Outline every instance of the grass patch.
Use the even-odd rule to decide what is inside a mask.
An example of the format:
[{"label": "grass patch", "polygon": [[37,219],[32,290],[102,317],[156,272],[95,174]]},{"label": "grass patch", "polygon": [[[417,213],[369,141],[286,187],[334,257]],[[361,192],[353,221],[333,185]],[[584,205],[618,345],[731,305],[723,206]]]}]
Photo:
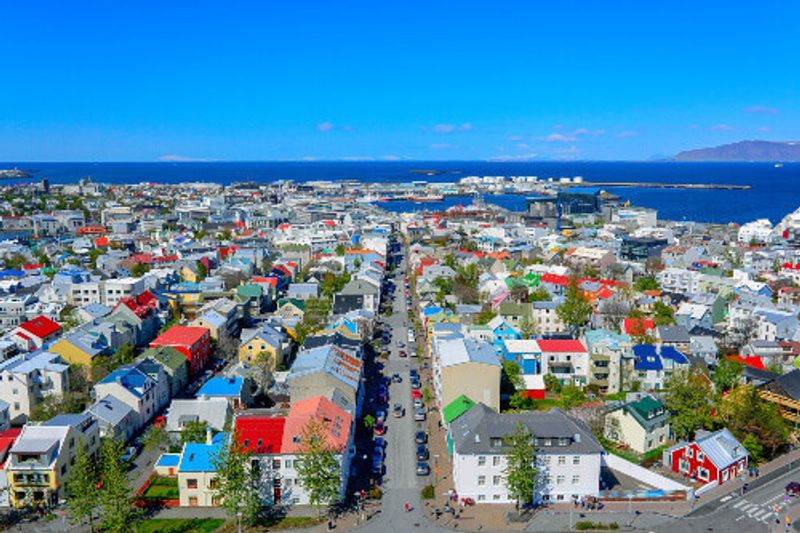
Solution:
[{"label": "grass patch", "polygon": [[618,523],[614,522],[608,523],[599,523],[588,521],[580,521],[575,524],[575,529],[580,531],[591,530],[618,530],[620,527]]},{"label": "grass patch", "polygon": [[277,517],[264,519],[259,521],[259,526],[267,528],[269,530],[276,530],[296,528],[306,528],[322,523],[327,519],[314,516],[300,516],[298,517]]},{"label": "grass patch", "polygon": [[179,495],[178,482],[177,478],[165,477],[159,477],[161,476],[155,478],[147,490],[143,493],[142,498],[147,499],[178,499]]},{"label": "grass patch", "polygon": [[135,529],[136,533],[210,533],[214,532],[224,524],[225,520],[214,518],[194,518],[192,519],[151,519],[139,521],[136,525]]}]

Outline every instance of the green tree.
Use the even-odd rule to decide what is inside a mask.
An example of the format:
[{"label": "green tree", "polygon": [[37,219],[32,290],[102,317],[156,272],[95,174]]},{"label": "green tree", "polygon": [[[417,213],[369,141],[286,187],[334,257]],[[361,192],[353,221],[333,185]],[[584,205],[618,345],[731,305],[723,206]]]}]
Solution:
[{"label": "green tree", "polygon": [[261,512],[262,504],[258,491],[259,483],[259,469],[251,466],[250,462],[251,454],[240,442],[238,437],[235,433],[226,445],[221,446],[218,453],[211,457],[211,461],[217,475],[217,488],[214,494],[221,500],[220,504],[231,517],[238,517],[240,512],[243,521],[248,524],[255,524]]},{"label": "green tree", "polygon": [[743,369],[743,363],[738,360],[722,357],[712,377],[712,380],[718,392],[721,393],[730,389],[739,382]]},{"label": "green tree", "polygon": [[253,364],[255,371],[256,382],[262,394],[266,395],[269,387],[272,381],[272,374],[275,367],[275,359],[271,354],[265,351],[261,351],[256,356],[253,362]]},{"label": "green tree", "polygon": [[544,381],[545,387],[547,391],[556,392],[560,392],[562,387],[560,382],[558,378],[554,375],[549,373],[544,375]]},{"label": "green tree", "polygon": [[144,434],[142,440],[144,449],[153,451],[161,448],[169,442],[169,438],[167,433],[163,426],[151,426]]},{"label": "green tree", "polygon": [[369,430],[371,430],[375,427],[376,423],[376,418],[371,415],[367,414],[369,415],[364,416],[363,421],[364,427]]},{"label": "green tree", "polygon": [[687,369],[678,369],[668,379],[665,384],[666,390],[663,396],[665,405],[672,414],[670,420],[672,431],[678,439],[691,440],[697,430],[711,427],[713,420],[714,393],[711,382],[703,371],[697,367],[692,367]]},{"label": "green tree", "polygon": [[540,287],[529,293],[528,302],[545,301],[552,301],[552,297],[549,291],[542,287]]},{"label": "green tree", "polygon": [[519,389],[523,389],[524,385],[521,369],[517,363],[513,361],[502,361],[501,382],[501,389],[508,391],[509,394],[512,394]]},{"label": "green tree", "polygon": [[558,402],[559,407],[565,410],[568,410],[581,405],[587,401],[584,391],[579,387],[573,384],[567,384],[561,388],[561,390]]},{"label": "green tree", "polygon": [[327,442],[325,426],[323,420],[311,419],[302,430],[300,438],[299,451],[302,457],[295,466],[298,473],[300,483],[308,493],[310,504],[316,506],[321,510],[321,506],[329,504],[339,496],[341,468],[337,455],[341,450],[336,450]]},{"label": "green tree", "polygon": [[505,443],[509,448],[506,458],[506,465],[503,471],[509,496],[514,499],[518,512],[522,505],[530,503],[533,499],[536,483],[537,470],[535,466],[535,452],[531,432],[519,421],[513,434],[505,437]]},{"label": "green tree", "polygon": [[106,437],[103,441],[101,451],[102,477],[102,484],[99,496],[103,531],[115,533],[129,531],[131,523],[136,515],[135,510],[132,505],[131,488],[126,477],[125,467],[122,458],[124,451],[124,442],[118,437]]},{"label": "green tree", "polygon": [[592,306],[579,287],[577,278],[571,278],[565,294],[564,301],[556,308],[556,312],[560,319],[572,330],[573,334],[577,334],[578,329],[587,322],[592,311]]},{"label": "green tree", "polygon": [[757,389],[751,385],[739,385],[729,391],[720,404],[718,411],[723,422],[744,445],[747,437],[752,437],[758,444],[758,448],[754,447],[754,458],[757,462],[762,458],[771,457],[787,443],[789,431],[776,405],[761,398]]},{"label": "green tree", "polygon": [[485,325],[493,319],[498,314],[490,308],[486,307],[475,317],[474,321],[476,325]]},{"label": "green tree", "polygon": [[345,252],[345,246],[342,244],[338,244],[335,249],[335,251],[336,255],[340,257],[344,256]]},{"label": "green tree", "polygon": [[182,429],[180,435],[180,440],[182,444],[189,443],[202,443],[206,441],[207,431],[208,425],[206,421],[202,420],[193,420],[187,422]]},{"label": "green tree", "polygon": [[131,276],[135,277],[139,277],[143,276],[150,270],[149,266],[143,263],[137,263],[132,266],[130,270]]},{"label": "green tree", "polygon": [[640,278],[635,282],[634,287],[636,291],[642,292],[646,290],[659,290],[659,285],[655,277],[651,276],[646,276],[641,278]]},{"label": "green tree", "polygon": [[653,307],[654,316],[653,320],[655,325],[658,326],[671,325],[675,323],[674,314],[674,310],[669,306],[660,301],[657,300]]},{"label": "green tree", "polygon": [[519,303],[527,303],[529,300],[529,295],[528,288],[523,285],[518,285],[511,289],[510,293],[510,297],[515,301]]},{"label": "green tree", "polygon": [[98,506],[98,494],[97,471],[95,461],[88,453],[86,445],[83,439],[79,439],[75,457],[75,463],[71,470],[71,474],[66,484],[67,504],[67,509],[73,522],[81,524],[87,519],[90,531],[94,532],[94,516]]},{"label": "green tree", "polygon": [[197,282],[201,281],[205,279],[208,273],[208,269],[205,264],[201,261],[197,261],[196,265],[197,273]]},{"label": "green tree", "polygon": [[130,363],[134,361],[136,353],[134,346],[131,343],[127,342],[120,346],[115,354],[115,361],[117,365],[125,365]]},{"label": "green tree", "polygon": [[455,282],[459,283],[471,288],[477,288],[480,274],[477,265],[473,263],[463,266],[459,266],[456,271]]}]

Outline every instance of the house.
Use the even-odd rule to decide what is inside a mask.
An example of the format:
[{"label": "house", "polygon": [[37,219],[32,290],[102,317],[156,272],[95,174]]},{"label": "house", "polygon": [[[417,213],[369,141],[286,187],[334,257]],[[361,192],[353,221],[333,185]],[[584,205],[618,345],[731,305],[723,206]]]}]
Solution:
[{"label": "house", "polygon": [[303,319],[305,308],[305,302],[297,299],[281,298],[277,304],[277,309],[274,314],[285,319],[290,318],[294,318]]},{"label": "house", "polygon": [[380,288],[364,280],[355,279],[348,282],[339,292],[334,295],[333,310],[333,314],[345,314],[350,311],[363,309],[377,314],[380,301]]},{"label": "house", "polygon": [[582,341],[573,339],[545,339],[536,341],[542,354],[543,373],[554,375],[562,385],[571,384],[584,385],[588,382],[589,368],[589,354]]},{"label": "house", "polygon": [[199,327],[174,325],[151,342],[149,346],[153,348],[165,346],[174,348],[183,354],[188,359],[190,376],[197,376],[207,365],[211,357],[210,333],[208,329]]},{"label": "house", "polygon": [[759,395],[765,400],[777,405],[780,411],[781,416],[793,425],[800,423],[800,369],[794,369],[787,373],[782,375],[773,374],[772,379],[767,378],[763,384],[758,389]]},{"label": "house", "polygon": [[149,291],[144,291],[137,295],[122,298],[110,314],[107,320],[119,324],[128,324],[135,332],[135,339],[132,344],[136,346],[144,346],[155,337],[160,326],[160,320],[158,315],[159,303],[156,297]]},{"label": "house", "polygon": [[363,362],[357,355],[332,344],[325,345],[303,350],[298,353],[287,377],[290,396],[292,403],[302,400],[322,395],[337,402],[339,406],[351,413],[359,414],[365,389],[361,386],[362,367]]},{"label": "house", "polygon": [[0,432],[0,508],[6,508],[10,507],[11,503],[9,491],[9,481],[8,473],[6,469],[6,465],[9,458],[10,449],[12,448],[21,432],[21,428],[16,428],[10,429],[6,428]]},{"label": "house", "polygon": [[87,409],[87,412],[91,414],[99,423],[101,438],[108,438],[119,437],[125,442],[129,441],[138,429],[138,416],[131,406],[109,394],[98,400]]},{"label": "house", "polygon": [[196,399],[172,399],[167,417],[166,426],[167,431],[172,441],[178,441],[181,432],[188,422],[204,422],[212,429],[218,432],[224,430],[232,414],[230,402],[224,398],[203,397]]},{"label": "house", "polygon": [[240,377],[227,377],[215,376],[210,379],[200,388],[196,394],[196,398],[223,398],[229,401],[233,409],[241,409],[250,404],[252,397],[252,390],[254,386],[250,380],[246,380]]},{"label": "house", "polygon": [[649,391],[657,391],[663,389],[666,381],[675,369],[689,367],[689,360],[685,355],[671,346],[663,346],[659,347],[647,344],[633,346],[633,351],[635,359],[634,366],[636,380],[640,382],[642,390]]},{"label": "house", "polygon": [[238,353],[239,359],[242,363],[252,364],[262,352],[267,354],[271,357],[273,369],[282,365],[288,348],[288,341],[286,336],[283,332],[269,324],[264,323],[258,328],[253,328],[243,329],[241,333],[241,340]]},{"label": "house", "polygon": [[658,326],[656,329],[658,342],[664,346],[670,346],[681,352],[688,353],[690,348],[690,338],[687,328],[680,326]]},{"label": "house", "polygon": [[113,352],[112,342],[110,338],[115,331],[111,324],[105,324],[106,327],[88,324],[75,331],[66,335],[50,346],[49,351],[60,355],[65,360],[72,364],[76,364],[90,367],[96,358],[110,356]]},{"label": "house", "polygon": [[235,301],[225,298],[208,303],[198,310],[196,318],[189,325],[208,329],[212,339],[219,340],[221,336],[230,338],[238,336],[241,329],[239,310]]},{"label": "house", "polygon": [[313,421],[321,424],[326,442],[335,452],[336,459],[340,466],[340,480],[339,497],[347,495],[347,481],[350,475],[350,467],[355,450],[351,444],[355,427],[352,415],[322,395],[294,402],[285,418],[274,418],[242,416],[236,419],[235,425],[240,442],[252,455],[252,462],[257,461],[262,499],[269,505],[309,505],[309,496],[299,479],[296,465],[303,457],[303,434],[309,423]]},{"label": "house", "polygon": [[316,283],[291,283],[287,290],[286,297],[290,299],[294,299],[302,301],[318,297],[319,289],[319,285]]},{"label": "house", "polygon": [[[95,397],[102,398],[109,394],[132,408],[136,415],[135,425],[137,430],[147,424],[165,404],[163,393],[159,394],[159,383],[140,368],[141,362],[117,368],[94,386]],[[168,388],[165,375],[160,387]]]},{"label": "house", "polygon": [[625,445],[637,453],[644,454],[666,444],[670,436],[669,412],[661,401],[650,395],[645,395],[640,398],[613,408],[606,414],[604,425],[604,434],[609,440]]},{"label": "house", "polygon": [[517,424],[522,423],[532,435],[538,473],[534,490],[533,503],[564,502],[599,494],[602,447],[584,423],[556,409],[548,411],[531,411],[520,413],[499,413],[480,403],[453,421],[449,429],[453,444],[452,466],[454,488],[460,498],[471,498],[478,503],[508,504],[515,501],[505,483],[506,456],[509,450],[505,438],[515,432]]},{"label": "house", "polygon": [[216,493],[219,487],[216,469],[214,465],[214,458],[219,455],[223,447],[227,445],[228,433],[221,432],[214,435],[209,428],[205,443],[184,443],[177,470],[180,507],[206,507],[219,506],[221,502]]},{"label": "house", "polygon": [[183,391],[188,384],[189,380],[188,360],[181,352],[174,348],[169,346],[164,346],[155,348],[149,348],[143,352],[139,359],[148,358],[162,367],[169,384],[169,396],[174,397]]},{"label": "house", "polygon": [[673,471],[679,473],[685,477],[705,483],[722,484],[734,479],[739,475],[747,471],[749,456],[749,452],[733,435],[727,428],[711,433],[703,430],[699,430],[693,442],[681,442],[665,450],[663,454],[663,463]]},{"label": "house", "polygon": [[496,316],[490,320],[487,325],[492,334],[492,343],[494,346],[496,353],[501,353],[503,341],[511,339],[521,339],[522,336],[519,330],[513,327],[500,316]]},{"label": "house", "polygon": [[564,323],[558,315],[557,310],[559,303],[558,301],[536,301],[530,304],[531,308],[531,321],[534,331],[540,335],[552,335],[557,333],[566,331],[567,329]]},{"label": "house", "polygon": [[520,368],[524,385],[524,390],[517,391],[527,397],[535,399],[543,399],[546,393],[543,376],[542,355],[538,344],[536,340],[509,339],[503,341],[501,352],[504,361],[515,362]]},{"label": "house", "polygon": [[48,343],[58,337],[62,330],[61,326],[56,322],[44,316],[39,316],[31,320],[24,322],[12,330],[9,337],[15,342],[21,351],[32,351],[36,349],[41,349]]},{"label": "house", "polygon": [[632,342],[630,336],[603,329],[585,331],[585,337],[586,345],[589,352],[589,384],[594,384],[599,387],[601,392],[605,394],[613,394],[618,392],[626,386],[633,369],[634,357],[633,359]]},{"label": "house", "polygon": [[18,355],[0,363],[0,399],[9,404],[11,420],[15,423],[21,423],[27,420],[32,410],[47,397],[52,396],[61,397],[68,389],[68,376],[69,366],[56,354],[42,351]]},{"label": "house", "polygon": [[431,352],[437,406],[440,410],[460,396],[464,395],[482,402],[494,409],[499,410],[500,404],[500,389],[501,367],[498,355],[490,344],[473,340],[459,335],[454,335],[434,339]]},{"label": "house", "polygon": [[11,503],[15,508],[57,505],[65,496],[65,485],[69,480],[77,451],[82,441],[89,455],[97,454],[100,446],[99,425],[89,414],[61,414],[40,425],[26,425],[12,447],[4,469],[8,474]]}]

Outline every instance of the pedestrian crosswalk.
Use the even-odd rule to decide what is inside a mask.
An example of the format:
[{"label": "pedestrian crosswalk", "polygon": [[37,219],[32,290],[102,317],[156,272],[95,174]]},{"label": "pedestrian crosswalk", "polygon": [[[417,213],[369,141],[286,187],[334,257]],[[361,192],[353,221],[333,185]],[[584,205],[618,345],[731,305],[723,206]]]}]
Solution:
[{"label": "pedestrian crosswalk", "polygon": [[785,502],[781,493],[763,502],[752,502],[745,498],[740,499],[730,506],[737,512],[741,514],[734,520],[738,522],[745,520],[749,522],[751,520],[768,525],[773,524],[776,519],[781,519],[783,510],[785,506]]}]

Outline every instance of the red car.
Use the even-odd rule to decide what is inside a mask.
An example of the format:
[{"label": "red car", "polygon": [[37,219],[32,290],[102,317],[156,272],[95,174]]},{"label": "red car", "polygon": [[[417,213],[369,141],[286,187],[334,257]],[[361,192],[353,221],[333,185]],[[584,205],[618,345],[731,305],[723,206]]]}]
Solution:
[{"label": "red car", "polygon": [[407,353],[404,351],[402,350],[398,352],[399,357],[403,358],[407,357]]},{"label": "red car", "polygon": [[412,394],[412,398],[422,398],[423,396],[420,390],[418,389],[412,389],[411,396]]},{"label": "red car", "polygon": [[385,424],[381,421],[379,420],[375,423],[374,430],[374,434],[378,436],[381,436],[385,434],[386,430]]}]

